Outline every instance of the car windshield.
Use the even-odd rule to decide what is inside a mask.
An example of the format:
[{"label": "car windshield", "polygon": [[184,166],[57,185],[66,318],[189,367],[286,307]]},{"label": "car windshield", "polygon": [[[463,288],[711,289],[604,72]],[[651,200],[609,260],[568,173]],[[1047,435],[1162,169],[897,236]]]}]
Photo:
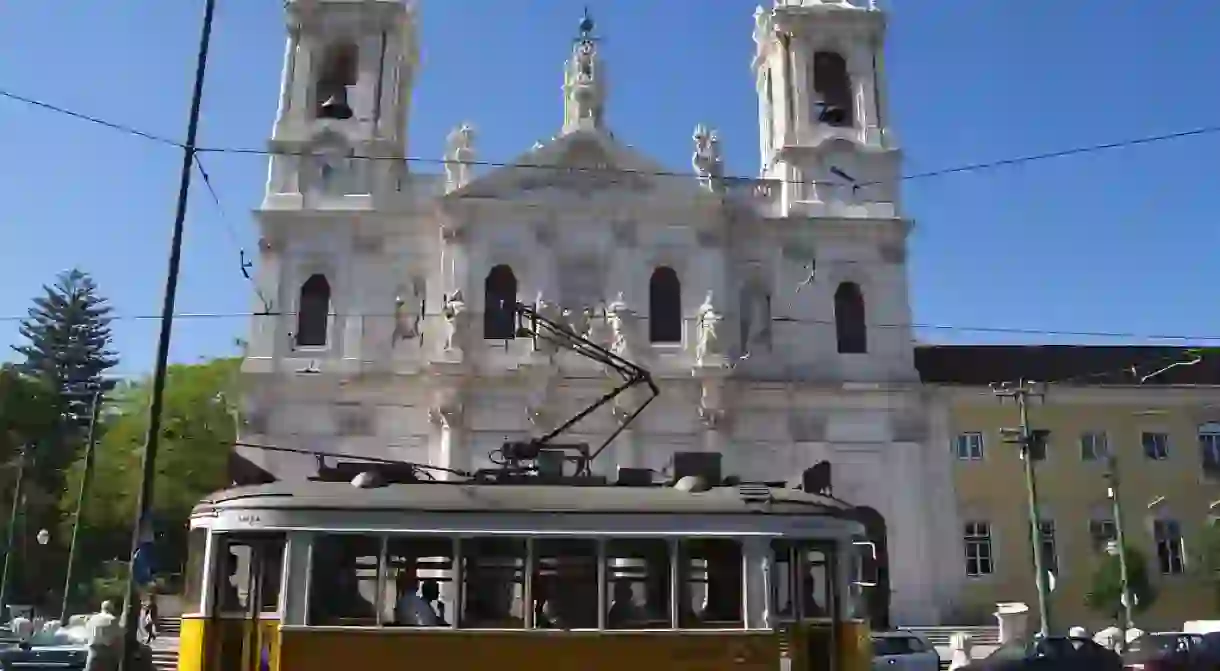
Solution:
[{"label": "car windshield", "polygon": [[28,640],[31,647],[44,647],[84,645],[87,641],[87,636],[83,628],[67,628],[54,631],[40,631]]},{"label": "car windshield", "polygon": [[895,636],[887,636],[883,637],[873,637],[872,642],[874,656],[904,655],[925,652],[925,647],[919,639],[913,637]]},{"label": "car windshield", "polygon": [[1186,647],[1190,637],[1180,634],[1167,633],[1165,634],[1148,634],[1140,637],[1131,643],[1129,648],[1130,652],[1164,652],[1171,651]]}]

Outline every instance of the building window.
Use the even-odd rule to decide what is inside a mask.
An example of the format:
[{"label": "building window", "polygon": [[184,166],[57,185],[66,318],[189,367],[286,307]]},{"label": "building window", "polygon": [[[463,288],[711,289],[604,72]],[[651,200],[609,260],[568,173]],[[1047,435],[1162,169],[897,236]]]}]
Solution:
[{"label": "building window", "polygon": [[973,577],[991,575],[994,569],[993,565],[992,542],[990,524],[986,522],[972,521],[964,524],[963,534],[967,575]]},{"label": "building window", "polygon": [[301,286],[298,306],[296,344],[301,347],[323,347],[327,345],[329,327],[331,292],[331,288],[324,274],[313,274]]},{"label": "building window", "polygon": [[864,299],[860,286],[850,281],[839,284],[834,296],[834,311],[838,353],[867,353],[867,344],[866,313]]},{"label": "building window", "polygon": [[813,85],[816,101],[813,111],[814,117],[818,122],[838,127],[851,127],[853,123],[853,100],[852,85],[846,61],[842,55],[829,51],[819,51],[814,54],[813,63]]},{"label": "building window", "polygon": [[1080,439],[1080,447],[1081,459],[1084,461],[1097,461],[1107,459],[1109,455],[1107,434],[1103,432],[1086,432],[1081,434]]},{"label": "building window", "polygon": [[1089,521],[1089,533],[1092,549],[1096,552],[1105,552],[1111,542],[1116,542],[1117,538],[1116,526],[1113,520],[1108,518],[1097,518]]},{"label": "building window", "polygon": [[1143,432],[1141,435],[1141,441],[1146,458],[1150,460],[1166,460],[1169,458],[1168,447],[1168,434],[1160,432]]},{"label": "building window", "polygon": [[517,281],[511,267],[507,265],[497,265],[491,269],[485,280],[484,294],[485,298],[484,315],[484,338],[491,340],[506,340],[515,338],[515,319],[517,299]]},{"label": "building window", "polygon": [[1055,525],[1053,520],[1041,520],[1039,523],[1039,545],[1041,553],[1041,558],[1044,570],[1054,573],[1058,573],[1057,552],[1055,530]]},{"label": "building window", "polygon": [[1210,422],[1199,426],[1198,441],[1202,468],[1205,473],[1213,475],[1220,474],[1220,422]]},{"label": "building window", "polygon": [[649,325],[650,341],[654,343],[680,343],[682,339],[682,325],[681,283],[675,270],[667,266],[660,266],[653,271],[649,285]]},{"label": "building window", "polygon": [[1184,541],[1181,530],[1180,523],[1175,520],[1154,520],[1154,535],[1160,570],[1163,575],[1179,575],[1185,573],[1185,562]]},{"label": "building window", "polygon": [[957,459],[962,460],[982,460],[984,457],[984,447],[983,434],[979,432],[965,432],[957,435],[954,441],[954,449]]}]

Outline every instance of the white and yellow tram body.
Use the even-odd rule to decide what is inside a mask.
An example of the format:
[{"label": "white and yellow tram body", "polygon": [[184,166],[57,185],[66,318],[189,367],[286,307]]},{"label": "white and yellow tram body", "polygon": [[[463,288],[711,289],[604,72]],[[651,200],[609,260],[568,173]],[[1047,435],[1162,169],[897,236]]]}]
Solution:
[{"label": "white and yellow tram body", "polygon": [[[856,617],[859,540],[864,530],[841,501],[788,489],[762,486],[718,487],[698,492],[662,487],[418,483],[359,488],[343,482],[297,482],[236,488],[212,495],[193,511],[186,611],[180,640],[179,671],[333,671],[339,669],[433,668],[570,671],[724,670],[865,671],[872,661],[866,620]],[[434,623],[405,627],[399,598],[424,583],[432,584]]]}]

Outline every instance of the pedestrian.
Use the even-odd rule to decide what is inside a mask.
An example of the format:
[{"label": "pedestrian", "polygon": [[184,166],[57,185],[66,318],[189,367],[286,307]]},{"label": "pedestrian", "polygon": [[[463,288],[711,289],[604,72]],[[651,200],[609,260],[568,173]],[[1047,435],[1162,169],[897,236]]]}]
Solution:
[{"label": "pedestrian", "polygon": [[155,597],[153,595],[149,595],[142,608],[142,617],[141,624],[147,643],[150,644],[157,638],[157,609]]},{"label": "pedestrian", "polygon": [[103,601],[99,612],[90,617],[86,625],[86,631],[88,642],[88,652],[84,671],[111,671],[119,666],[114,644],[118,635],[119,625],[115,616],[113,604],[109,601]]}]

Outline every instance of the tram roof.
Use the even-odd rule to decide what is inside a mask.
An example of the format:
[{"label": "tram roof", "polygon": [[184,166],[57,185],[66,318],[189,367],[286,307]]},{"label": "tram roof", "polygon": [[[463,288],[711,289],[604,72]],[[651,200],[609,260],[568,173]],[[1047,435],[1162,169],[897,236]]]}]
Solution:
[{"label": "tram roof", "polygon": [[485,512],[489,513],[690,514],[757,514],[847,516],[853,506],[834,498],[786,488],[770,487],[768,499],[759,500],[755,491],[748,494],[731,485],[695,492],[666,487],[654,487],[452,483],[443,481],[388,485],[364,489],[345,482],[304,481],[275,483],[226,489],[208,496],[195,509],[196,513],[240,509],[409,511],[447,513]]}]

